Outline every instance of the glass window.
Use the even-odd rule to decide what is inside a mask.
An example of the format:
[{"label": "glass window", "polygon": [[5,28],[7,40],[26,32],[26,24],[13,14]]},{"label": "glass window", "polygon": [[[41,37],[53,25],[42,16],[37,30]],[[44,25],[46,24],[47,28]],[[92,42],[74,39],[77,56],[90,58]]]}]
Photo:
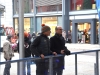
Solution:
[{"label": "glass window", "polygon": [[37,8],[37,12],[41,12],[41,6],[40,6],[38,7]]},{"label": "glass window", "polygon": [[[30,18],[24,18],[24,31],[30,32]],[[18,33],[18,19],[16,18],[14,19],[15,25],[15,32]]]},{"label": "glass window", "polygon": [[62,4],[58,5],[59,9],[58,11],[62,11]]},{"label": "glass window", "polygon": [[37,27],[37,33],[40,33],[41,31],[41,23],[42,25],[41,21],[41,17],[37,17],[37,21],[36,19],[37,23],[36,21],[37,25],[36,24]]},{"label": "glass window", "polygon": [[96,5],[95,0],[71,0],[70,4],[71,2],[71,10],[78,10],[91,9],[96,9]]},{"label": "glass window", "polygon": [[62,16],[58,16],[58,26],[62,26]]},{"label": "glass window", "polygon": [[58,5],[54,5],[46,6],[38,6],[37,8],[37,12],[49,12],[58,11],[62,11],[62,4]]},{"label": "glass window", "polygon": [[[24,13],[29,13],[33,12],[33,0],[25,0],[24,5]],[[14,6],[14,14],[18,14],[19,10],[19,1],[18,0],[14,0],[14,4],[13,2]]]},{"label": "glass window", "polygon": [[31,33],[35,32],[34,27],[34,23],[33,19],[35,18],[30,18],[30,33],[33,34]]},{"label": "glass window", "polygon": [[15,27],[15,33],[18,33],[18,19],[16,17],[14,20],[15,25],[14,23]]}]

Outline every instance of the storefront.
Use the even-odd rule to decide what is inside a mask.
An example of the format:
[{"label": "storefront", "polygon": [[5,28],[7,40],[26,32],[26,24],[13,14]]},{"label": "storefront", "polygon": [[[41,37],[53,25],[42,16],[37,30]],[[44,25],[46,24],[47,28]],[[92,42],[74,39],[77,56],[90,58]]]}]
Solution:
[{"label": "storefront", "polygon": [[[24,18],[24,31],[30,32],[30,27],[31,21],[30,23],[30,18]],[[18,33],[18,19],[16,18],[14,19],[15,23],[15,32]]]},{"label": "storefront", "polygon": [[57,25],[57,17],[42,17],[42,24],[44,24],[50,27],[51,29],[51,35],[52,37],[55,33],[55,28]]}]

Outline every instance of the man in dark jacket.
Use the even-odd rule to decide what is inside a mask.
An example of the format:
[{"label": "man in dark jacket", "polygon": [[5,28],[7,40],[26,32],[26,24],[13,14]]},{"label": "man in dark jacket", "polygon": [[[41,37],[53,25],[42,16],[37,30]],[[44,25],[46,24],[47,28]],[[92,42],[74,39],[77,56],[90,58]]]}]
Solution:
[{"label": "man in dark jacket", "polygon": [[35,61],[36,65],[36,75],[48,75],[48,67],[49,69],[48,65],[49,67],[48,62],[49,62],[48,59],[44,59],[45,56],[52,55],[52,54],[56,55],[56,53],[51,51],[50,48],[50,44],[48,36],[50,35],[51,31],[50,32],[50,27],[48,26],[43,26],[42,28],[42,32],[40,36],[37,37],[34,41],[31,46],[31,50],[33,54],[34,53],[36,57],[41,57],[41,59]]},{"label": "man in dark jacket", "polygon": [[[24,35],[24,56],[25,58],[30,57],[31,57],[31,52],[30,48],[31,42],[28,37]],[[25,64],[27,64],[27,75],[31,75],[31,68],[30,67],[31,61],[28,60]],[[17,45],[18,51],[19,53],[19,41]],[[25,71],[25,75],[26,75],[26,69]]]},{"label": "man in dark jacket", "polygon": [[[70,52],[65,46],[65,41],[63,37],[62,36],[62,27],[58,26],[55,28],[55,30],[56,32],[54,36],[50,38],[50,45],[51,47],[50,48],[52,51],[58,53],[56,54],[61,54],[66,55],[64,54],[69,55],[70,53]],[[58,57],[54,58],[54,61],[56,61],[53,67],[53,75],[62,75],[64,67],[64,56],[60,56],[62,57]]]}]

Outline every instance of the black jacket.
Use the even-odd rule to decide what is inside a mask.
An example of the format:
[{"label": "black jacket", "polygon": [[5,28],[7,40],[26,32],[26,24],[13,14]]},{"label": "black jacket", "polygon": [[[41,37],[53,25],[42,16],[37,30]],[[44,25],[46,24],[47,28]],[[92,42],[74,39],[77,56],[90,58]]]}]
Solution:
[{"label": "black jacket", "polygon": [[50,49],[50,42],[48,37],[42,34],[41,35],[37,37],[31,45],[31,50],[32,54],[34,54],[36,56],[40,56],[41,54],[45,55],[45,56],[53,54],[52,53],[52,51]]},{"label": "black jacket", "polygon": [[66,55],[69,55],[70,54],[68,49],[67,48],[66,46],[65,48],[65,41],[63,37],[62,36],[62,35],[55,34],[54,36],[50,38],[50,45],[51,47],[50,48],[52,51],[58,53],[56,54],[61,54],[61,50],[64,50]]},{"label": "black jacket", "polygon": [[[29,39],[30,38],[24,38],[24,57],[31,57],[31,52],[30,48],[31,42]],[[17,45],[18,51],[19,53],[19,41]]]},{"label": "black jacket", "polygon": [[[53,37],[50,38],[50,49],[51,49],[51,51],[56,52],[57,54],[61,54],[61,50],[64,50],[66,55],[69,55],[70,54],[70,51],[67,49],[67,47],[65,47],[65,41],[64,38],[62,37],[62,35],[55,34]],[[59,62],[58,65],[56,67],[57,69],[63,69],[64,68],[64,56],[55,58],[59,60]],[[57,63],[56,64],[57,64]]]}]

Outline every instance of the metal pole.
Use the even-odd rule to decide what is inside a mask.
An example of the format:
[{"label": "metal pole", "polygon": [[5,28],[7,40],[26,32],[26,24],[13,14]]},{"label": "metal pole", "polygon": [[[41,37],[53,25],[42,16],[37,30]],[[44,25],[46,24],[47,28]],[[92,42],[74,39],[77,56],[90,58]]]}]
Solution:
[{"label": "metal pole", "polygon": [[[0,12],[0,28],[1,26],[1,10]],[[0,37],[0,52],[1,50],[1,35]],[[0,53],[0,63],[1,61],[1,51]],[[0,68],[1,70],[1,66],[0,64]]]},{"label": "metal pole", "polygon": [[[19,0],[19,57],[20,59],[24,58],[24,0]],[[19,69],[19,75],[24,75],[24,71],[25,67],[24,62],[20,62],[19,67],[20,71]]]},{"label": "metal pole", "polygon": [[21,63],[17,62],[17,75],[19,75],[20,71],[20,67],[19,69],[20,64]]},{"label": "metal pole", "polygon": [[77,75],[77,54],[75,54],[75,75]]},{"label": "metal pole", "polygon": [[99,75],[99,54],[97,50],[96,53],[96,74]]},{"label": "metal pole", "polygon": [[53,75],[53,57],[50,57],[49,60],[49,75]]},{"label": "metal pole", "polygon": [[34,5],[33,3],[34,16],[34,29],[35,33],[37,33],[36,22],[36,0],[33,0]]},{"label": "metal pole", "polygon": [[100,44],[100,19],[99,22],[99,28],[98,29],[99,33],[98,31],[99,35],[98,33],[99,39],[99,46]]}]

